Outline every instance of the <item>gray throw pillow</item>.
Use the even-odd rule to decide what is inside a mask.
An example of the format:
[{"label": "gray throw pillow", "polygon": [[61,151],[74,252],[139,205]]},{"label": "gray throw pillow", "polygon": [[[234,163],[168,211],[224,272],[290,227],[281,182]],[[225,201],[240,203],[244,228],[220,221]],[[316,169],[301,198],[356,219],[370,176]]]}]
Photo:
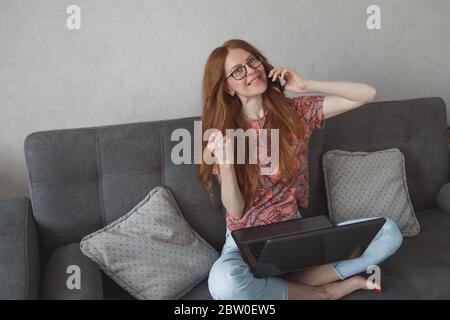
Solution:
[{"label": "gray throw pillow", "polygon": [[400,150],[395,148],[371,152],[351,152],[340,150],[330,150],[323,155],[322,160],[328,207],[330,218],[335,224],[352,219],[379,216],[387,217],[395,220],[404,237],[417,235],[420,231],[420,227],[414,212],[409,196],[405,170],[404,157]]},{"label": "gray throw pillow", "polygon": [[208,276],[210,268],[219,256],[218,252],[193,230],[185,219],[176,203],[172,193],[164,187],[156,187],[138,204],[127,214],[103,228],[83,238],[80,244],[81,252],[98,264],[101,269],[117,283],[135,297],[139,299],[179,299]]}]

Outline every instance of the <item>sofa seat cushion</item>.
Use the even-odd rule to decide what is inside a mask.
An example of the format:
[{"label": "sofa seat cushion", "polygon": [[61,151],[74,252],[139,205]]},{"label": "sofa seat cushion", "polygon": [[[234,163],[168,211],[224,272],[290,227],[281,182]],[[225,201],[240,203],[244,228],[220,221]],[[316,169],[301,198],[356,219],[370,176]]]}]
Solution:
[{"label": "sofa seat cushion", "polygon": [[41,289],[41,298],[48,300],[99,300],[103,299],[103,289],[101,272],[95,263],[82,254],[80,250],[79,243],[73,243],[59,248],[52,254],[45,267]]},{"label": "sofa seat cushion", "polygon": [[[135,298],[122,288],[109,277],[105,273],[103,275],[104,300],[135,300]],[[208,278],[202,281],[185,295],[179,299],[184,300],[213,300],[213,299],[209,292],[208,283]]]},{"label": "sofa seat cushion", "polygon": [[183,300],[213,300],[213,299],[209,291],[208,283],[208,279],[205,279],[184,296],[180,299]]},{"label": "sofa seat cushion", "polygon": [[117,284],[114,280],[104,273],[102,272],[103,285],[104,295],[104,299],[107,300],[136,300],[136,298],[134,297],[128,292]]},{"label": "sofa seat cushion", "polygon": [[[358,291],[343,298],[348,300],[359,299],[389,299],[393,300],[400,299],[450,299],[450,289],[448,285],[450,281],[450,216],[437,208],[415,212],[421,226],[421,233],[417,236],[404,239],[401,248],[381,265],[381,278],[382,292],[378,294],[371,291]],[[180,299],[195,300],[211,300],[207,284],[207,278]],[[112,282],[110,287],[105,280],[105,299],[123,299],[132,298],[127,292]]]},{"label": "sofa seat cushion", "polygon": [[382,291],[379,295],[368,291],[359,291],[347,296],[347,299],[450,299],[450,215],[436,208],[415,212],[421,226],[421,230],[420,234],[414,237],[404,239],[402,245],[396,253],[381,264],[381,283]]}]

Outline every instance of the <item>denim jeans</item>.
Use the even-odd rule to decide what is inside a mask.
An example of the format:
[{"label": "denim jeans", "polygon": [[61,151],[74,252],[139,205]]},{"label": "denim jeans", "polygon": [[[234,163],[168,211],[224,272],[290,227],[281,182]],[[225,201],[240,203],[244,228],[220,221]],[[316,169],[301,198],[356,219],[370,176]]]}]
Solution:
[{"label": "denim jeans", "polygon": [[[216,260],[211,269],[209,275],[208,284],[210,293],[215,300],[284,300],[288,299],[288,292],[287,281],[280,276],[276,276],[259,278],[254,277],[245,261],[242,258],[239,250],[228,228],[226,229],[226,240],[222,249],[220,257]],[[365,272],[369,266],[379,264],[394,253],[401,245],[403,238],[396,224],[393,220],[386,218],[386,222],[360,257],[352,259],[337,262],[332,264],[333,268],[339,279],[343,280],[358,273]],[[343,222],[337,225],[351,224],[356,222],[373,219],[374,218],[365,218],[361,219],[356,219]],[[299,211],[298,218],[301,218]]]}]

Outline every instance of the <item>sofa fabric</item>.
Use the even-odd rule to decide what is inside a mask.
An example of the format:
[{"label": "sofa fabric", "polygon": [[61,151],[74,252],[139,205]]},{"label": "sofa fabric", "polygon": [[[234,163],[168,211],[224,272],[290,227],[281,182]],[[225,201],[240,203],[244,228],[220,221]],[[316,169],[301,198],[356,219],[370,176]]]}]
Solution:
[{"label": "sofa fabric", "polygon": [[336,224],[353,219],[380,216],[390,218],[395,221],[404,236],[414,236],[419,233],[420,227],[415,215],[409,196],[405,170],[404,156],[396,147],[372,152],[351,152],[340,150],[331,150],[326,152],[322,158],[325,186],[327,194],[328,208],[330,220]]},{"label": "sofa fabric", "polygon": [[[35,132],[26,137],[24,147],[26,163],[29,175],[29,187],[38,234],[41,260],[44,265],[51,254],[60,247],[79,241],[85,236],[105,226],[130,210],[155,186],[166,186],[171,190],[183,214],[194,230],[219,252],[224,244],[226,227],[222,206],[213,207],[197,178],[195,164],[174,165],[171,161],[171,150],[180,141],[171,141],[171,135],[174,129],[185,129],[194,138],[194,122],[199,116],[180,119],[123,124],[98,127]],[[321,160],[322,155],[329,150],[362,151],[369,152],[396,147],[403,153],[410,197],[421,227],[421,235],[406,240],[400,251],[404,256],[395,254],[386,264],[390,267],[383,270],[387,279],[382,294],[387,298],[403,297],[407,292],[415,293],[402,283],[408,284],[421,293],[449,299],[450,293],[434,280],[441,274],[448,275],[450,267],[444,263],[450,255],[448,243],[448,227],[444,221],[449,216],[437,211],[436,196],[442,186],[449,181],[449,165],[447,135],[447,114],[444,100],[438,97],[391,101],[372,102],[353,110],[328,119],[325,127],[312,133],[309,148],[309,175],[310,191],[309,208],[299,208],[304,217],[328,212]],[[128,297],[124,290],[120,291],[111,281],[103,281],[104,298]],[[207,288],[200,283],[192,292],[194,297],[208,297]],[[216,198],[220,198],[218,186],[214,183]],[[425,267],[435,267],[428,273]],[[427,258],[422,260],[421,249]],[[405,259],[411,257],[411,265]],[[401,270],[409,270],[404,275]],[[416,251],[408,248],[421,248]],[[426,282],[427,277],[434,281]]]},{"label": "sofa fabric", "polygon": [[73,243],[59,248],[52,254],[45,267],[44,272],[44,280],[41,287],[41,299],[52,300],[100,300],[104,298],[103,294],[102,273],[95,263],[81,253],[79,243]]},{"label": "sofa fabric", "polygon": [[105,227],[83,238],[80,244],[81,251],[92,260],[108,275],[117,283],[135,297],[139,299],[178,299],[186,294],[208,276],[210,268],[219,256],[218,252],[212,247],[191,228],[179,209],[173,196],[167,188],[159,186],[151,190],[148,195],[127,214]]},{"label": "sofa fabric", "polygon": [[[172,191],[181,210],[192,227],[218,251],[223,245],[226,225],[221,207],[212,205],[197,178],[195,164],[176,165],[171,162],[171,150],[179,141],[171,141],[171,132],[178,128],[184,128],[194,137],[194,117],[176,120],[170,120],[107,126],[96,128],[58,130],[30,134],[25,141],[25,155],[29,173],[29,182],[35,218],[39,226],[42,254],[45,259],[59,247],[74,242],[78,242],[86,235],[100,229],[129,211],[155,187],[162,185],[167,187]],[[220,199],[220,195],[215,184],[216,199]],[[191,155],[194,146],[192,142]]]},{"label": "sofa fabric", "polygon": [[322,155],[329,150],[338,149],[348,151],[360,151],[369,152],[397,147],[402,152],[405,158],[405,162],[409,193],[415,211],[436,207],[435,196],[443,184],[448,182],[449,176],[446,112],[445,102],[439,97],[425,98],[393,101],[373,102],[368,103],[356,109],[328,119],[326,127],[320,130],[315,130],[311,138],[309,154],[310,192],[309,208],[303,208],[303,216],[308,216],[314,214],[328,214],[327,203],[321,160]]},{"label": "sofa fabric", "polygon": [[36,228],[33,217],[30,199],[24,198],[0,200],[0,299],[39,299],[40,271],[39,242],[38,240]]},{"label": "sofa fabric", "polygon": [[450,214],[450,183],[447,183],[442,186],[437,195],[436,198],[437,205],[439,209],[448,214]]},{"label": "sofa fabric", "polygon": [[346,299],[444,299],[450,299],[450,290],[449,286],[450,280],[450,216],[439,209],[435,208],[415,212],[421,226],[421,233],[417,236],[404,239],[402,245],[396,253],[381,264],[381,294],[376,294],[362,290],[354,293],[346,297]]}]

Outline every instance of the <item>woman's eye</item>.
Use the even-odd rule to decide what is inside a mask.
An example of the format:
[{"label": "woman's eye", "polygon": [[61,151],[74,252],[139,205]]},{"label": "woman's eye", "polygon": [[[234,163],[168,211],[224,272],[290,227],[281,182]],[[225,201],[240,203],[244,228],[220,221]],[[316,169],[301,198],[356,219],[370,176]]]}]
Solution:
[{"label": "woman's eye", "polygon": [[248,63],[251,65],[258,65],[260,62],[255,56],[251,58]]},{"label": "woman's eye", "polygon": [[233,72],[234,76],[238,77],[241,76],[243,71],[242,68],[238,68]]}]

